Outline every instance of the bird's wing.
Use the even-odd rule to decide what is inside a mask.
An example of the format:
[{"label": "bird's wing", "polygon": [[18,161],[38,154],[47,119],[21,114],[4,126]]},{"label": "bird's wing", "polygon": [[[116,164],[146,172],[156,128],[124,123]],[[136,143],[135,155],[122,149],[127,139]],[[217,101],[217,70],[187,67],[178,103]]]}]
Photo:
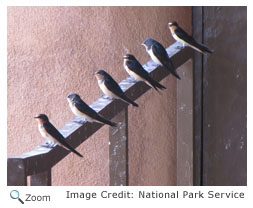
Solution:
[{"label": "bird's wing", "polygon": [[140,63],[136,60],[137,61],[127,61],[126,64],[129,69],[141,77],[147,80],[147,79],[149,76],[148,72],[145,70],[144,69]]},{"label": "bird's wing", "polygon": [[178,28],[174,31],[177,36],[181,39],[190,44],[195,44],[197,43],[192,36],[188,35],[183,29],[179,28]]},{"label": "bird's wing", "polygon": [[104,123],[108,124],[112,126],[116,126],[117,124],[102,117],[93,109],[87,105],[84,101],[81,100],[77,102],[74,102],[75,107],[81,112],[94,119],[103,123]]},{"label": "bird's wing", "polygon": [[73,103],[78,110],[84,114],[85,114],[90,117],[92,118],[96,118],[97,114],[97,112],[87,105],[83,100],[78,100],[80,101],[76,102]]},{"label": "bird's wing", "polygon": [[105,85],[109,90],[120,98],[124,100],[129,103],[130,103],[136,107],[138,107],[138,104],[137,104],[128,98],[124,93],[118,84],[112,77],[108,76],[106,77],[105,78],[104,83]]},{"label": "bird's wing", "polygon": [[159,59],[162,64],[163,64],[162,62],[163,60],[167,60],[169,58],[167,53],[165,49],[162,45],[158,43],[154,43],[152,46],[152,50],[155,56]]},{"label": "bird's wing", "polygon": [[43,126],[48,133],[49,134],[54,138],[62,145],[79,156],[82,157],[83,157],[80,153],[76,151],[73,147],[68,144],[62,134],[49,122],[45,122],[43,125]]},{"label": "bird's wing", "polygon": [[174,71],[174,67],[165,49],[161,44],[157,43],[155,43],[154,45],[153,43],[152,50],[154,54],[164,66],[173,71]]},{"label": "bird's wing", "polygon": [[61,133],[49,122],[45,122],[44,124],[43,122],[43,126],[48,133],[49,134],[54,138],[60,143],[64,145],[65,141],[66,143],[65,139]]},{"label": "bird's wing", "polygon": [[202,44],[197,42],[194,38],[187,34],[183,29],[179,28],[178,27],[175,31],[176,35],[181,39],[184,40],[184,41],[192,46],[197,50],[201,52],[205,52],[212,53],[213,51],[206,46]]},{"label": "bird's wing", "polygon": [[163,89],[167,89],[165,87],[157,82],[153,79],[151,77],[148,73],[142,66],[138,61],[127,61],[126,64],[128,67],[129,68],[138,75],[143,78],[152,86],[157,90],[157,88]]},{"label": "bird's wing", "polygon": [[112,78],[108,76],[109,77],[105,77],[104,79],[104,83],[107,88],[113,93],[118,96],[121,96],[123,93],[122,89],[120,87],[116,81]]}]

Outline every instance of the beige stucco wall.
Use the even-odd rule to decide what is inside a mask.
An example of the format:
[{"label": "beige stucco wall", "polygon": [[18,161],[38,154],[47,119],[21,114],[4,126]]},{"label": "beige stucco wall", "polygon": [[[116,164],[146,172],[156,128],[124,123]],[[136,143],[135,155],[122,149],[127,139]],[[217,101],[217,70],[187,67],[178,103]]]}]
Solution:
[{"label": "beige stucco wall", "polygon": [[[52,123],[58,128],[62,126],[73,117],[65,98],[70,92],[77,92],[89,105],[102,95],[102,94],[92,73],[99,69],[106,69],[118,82],[128,76],[122,66],[122,57],[125,53],[124,48],[126,47],[143,63],[149,60],[144,48],[141,44],[148,36],[160,41],[166,47],[174,41],[169,32],[167,26],[168,21],[177,20],[187,31],[191,32],[191,7],[8,7],[8,156],[15,155],[29,151],[43,141],[37,129],[37,124],[33,118],[34,114],[43,113],[48,115]],[[137,100],[139,108],[129,107],[129,147],[130,185],[176,185],[176,81],[174,77],[169,76],[161,82],[168,88],[160,94],[153,89]],[[83,159],[71,154],[53,168],[53,185],[108,185],[109,181],[108,154],[108,128],[107,125],[76,149],[85,155]]]}]

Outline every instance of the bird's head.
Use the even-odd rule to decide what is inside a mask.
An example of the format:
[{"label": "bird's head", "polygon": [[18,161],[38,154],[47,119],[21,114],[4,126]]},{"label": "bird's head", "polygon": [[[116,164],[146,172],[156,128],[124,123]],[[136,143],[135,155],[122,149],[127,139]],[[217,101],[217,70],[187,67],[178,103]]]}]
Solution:
[{"label": "bird's head", "polygon": [[169,22],[168,25],[168,27],[172,33],[178,28],[178,26],[177,22]]},{"label": "bird's head", "polygon": [[105,76],[109,75],[103,70],[99,70],[95,72],[95,76],[97,80],[102,80],[104,77]]},{"label": "bird's head", "polygon": [[146,49],[151,47],[155,42],[156,41],[150,38],[148,38],[142,43],[143,47],[144,45]]},{"label": "bird's head", "polygon": [[73,102],[75,100],[80,100],[81,99],[79,95],[74,93],[72,93],[68,95],[67,98],[68,102]]},{"label": "bird's head", "polygon": [[44,114],[39,114],[34,117],[38,122],[48,122],[49,121],[48,117]]},{"label": "bird's head", "polygon": [[135,60],[135,57],[134,56],[130,54],[125,54],[127,55],[123,56],[123,59],[126,60]]},{"label": "bird's head", "polygon": [[173,21],[175,22],[169,22],[168,25],[169,28],[175,26],[173,27],[178,27],[178,26],[177,22]]}]

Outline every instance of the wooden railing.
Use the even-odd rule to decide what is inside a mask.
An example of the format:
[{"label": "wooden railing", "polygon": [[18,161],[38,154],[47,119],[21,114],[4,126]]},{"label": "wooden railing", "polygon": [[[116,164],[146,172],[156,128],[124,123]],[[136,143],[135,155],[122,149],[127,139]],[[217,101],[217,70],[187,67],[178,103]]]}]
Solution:
[{"label": "wooden railing", "polygon": [[[119,100],[111,100],[101,97],[90,106],[107,119],[112,119],[120,124],[118,127],[109,127],[109,140],[110,144],[109,153],[109,157],[110,185],[114,186],[123,185],[128,185],[128,104]],[[16,156],[8,157],[7,162],[7,185],[12,186],[27,186],[27,177],[30,176],[30,185],[36,186],[37,185],[43,185],[50,186],[52,181],[51,176],[51,171],[52,167],[62,160],[66,156],[71,153],[58,145],[53,148],[47,148],[42,145],[35,147],[32,151]],[[77,124],[74,119],[65,124],[63,128],[59,130],[65,137],[68,143],[75,148],[81,144],[102,127],[102,124],[96,123]],[[194,54],[191,48],[180,48],[181,44],[176,42],[166,49],[175,67],[178,68],[190,59],[193,59]],[[151,88],[142,82],[133,83],[131,78],[129,77],[119,83],[121,88],[125,91],[126,95],[133,100],[137,99]],[[144,65],[144,67],[151,75],[155,80],[160,81],[164,78],[169,75],[168,71],[157,65],[151,60]]]}]

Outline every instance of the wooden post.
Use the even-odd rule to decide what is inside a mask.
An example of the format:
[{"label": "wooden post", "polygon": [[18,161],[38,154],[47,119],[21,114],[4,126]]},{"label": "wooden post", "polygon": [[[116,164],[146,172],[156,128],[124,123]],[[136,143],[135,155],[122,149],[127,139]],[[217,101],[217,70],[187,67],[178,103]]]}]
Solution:
[{"label": "wooden post", "polygon": [[8,158],[7,163],[7,173],[8,177],[7,178],[7,185],[10,186],[27,186],[27,177],[25,173],[25,167],[24,162],[22,159],[16,158]]},{"label": "wooden post", "polygon": [[118,127],[110,127],[109,132],[109,139],[110,145],[109,149],[110,169],[109,167],[110,175],[110,185],[113,186],[127,186],[128,184],[128,111],[127,106],[125,109],[121,111],[118,115],[114,117],[114,122],[116,122],[119,124]]},{"label": "wooden post", "polygon": [[48,169],[50,170],[34,175],[33,174],[30,178],[30,182],[31,186],[50,186],[52,185],[51,178],[51,169]]}]

